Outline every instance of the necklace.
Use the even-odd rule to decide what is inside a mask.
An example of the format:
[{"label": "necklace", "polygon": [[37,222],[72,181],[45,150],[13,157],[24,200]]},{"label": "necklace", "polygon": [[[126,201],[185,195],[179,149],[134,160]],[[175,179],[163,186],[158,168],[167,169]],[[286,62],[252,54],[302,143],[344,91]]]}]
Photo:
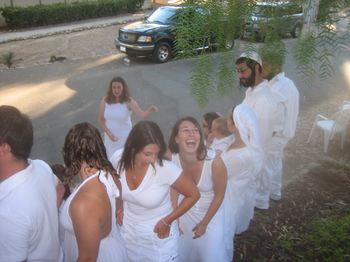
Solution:
[{"label": "necklace", "polygon": [[77,186],[78,188],[88,177],[89,179],[90,175],[85,178],[86,179],[81,180]]}]

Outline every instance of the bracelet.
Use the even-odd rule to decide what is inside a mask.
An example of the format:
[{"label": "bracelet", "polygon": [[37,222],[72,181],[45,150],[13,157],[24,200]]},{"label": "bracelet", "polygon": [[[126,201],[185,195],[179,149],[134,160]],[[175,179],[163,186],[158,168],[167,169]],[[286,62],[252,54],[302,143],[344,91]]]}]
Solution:
[{"label": "bracelet", "polygon": [[117,215],[125,209],[122,209],[124,208],[120,209],[117,211]]},{"label": "bracelet", "polygon": [[161,219],[161,220],[166,226],[170,227],[172,226],[168,224],[163,220],[165,219]]}]

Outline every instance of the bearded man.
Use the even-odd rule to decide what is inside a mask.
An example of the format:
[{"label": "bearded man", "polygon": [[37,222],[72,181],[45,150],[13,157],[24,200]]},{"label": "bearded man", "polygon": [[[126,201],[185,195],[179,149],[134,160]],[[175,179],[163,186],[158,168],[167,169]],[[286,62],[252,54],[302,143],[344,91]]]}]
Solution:
[{"label": "bearded man", "polygon": [[[247,105],[255,109],[258,115],[258,126],[261,145],[265,154],[265,158],[267,158],[269,154],[269,150],[273,134],[282,130],[282,125],[276,124],[277,110],[277,104],[273,95],[268,86],[268,81],[263,79],[262,72],[262,59],[256,52],[250,51],[242,54],[236,61],[236,65],[241,88],[242,86],[248,88],[246,92],[246,96],[242,103]],[[264,164],[262,171],[255,181],[257,190],[255,208],[266,210],[269,208],[269,197],[271,177],[272,173],[267,170]]]}]

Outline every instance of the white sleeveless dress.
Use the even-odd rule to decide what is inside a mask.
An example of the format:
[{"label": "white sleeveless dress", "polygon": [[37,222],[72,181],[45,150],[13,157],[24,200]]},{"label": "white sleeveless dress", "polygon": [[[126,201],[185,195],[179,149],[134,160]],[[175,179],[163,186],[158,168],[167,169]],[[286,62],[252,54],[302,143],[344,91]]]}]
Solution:
[{"label": "white sleeveless dress", "polygon": [[108,236],[101,240],[97,262],[106,262],[110,261],[123,262],[128,262],[126,251],[126,248],[120,233],[120,228],[116,221],[115,213],[116,211],[116,197],[119,197],[119,191],[115,184],[111,175],[103,171],[100,171],[86,179],[74,190],[63,205],[60,215],[60,224],[63,233],[61,241],[65,254],[64,261],[69,262],[77,261],[79,254],[77,241],[71,219],[69,215],[69,206],[78,191],[90,180],[99,175],[99,180],[104,184],[111,203],[112,223],[111,233]]},{"label": "white sleeveless dress", "polygon": [[233,259],[234,241],[234,237],[237,230],[241,233],[241,228],[248,226],[251,217],[248,211],[253,210],[250,204],[247,200],[249,197],[250,192],[251,174],[253,171],[253,160],[250,151],[246,146],[245,148],[227,150],[227,149],[222,152],[221,157],[227,169],[228,179],[225,196],[223,203],[225,218],[225,226],[226,248],[231,262]]},{"label": "white sleeveless dress", "polygon": [[122,103],[110,104],[105,103],[105,110],[104,114],[105,122],[106,126],[111,133],[119,140],[117,141],[112,141],[105,132],[104,143],[106,148],[107,154],[108,159],[110,159],[114,152],[124,147],[125,142],[132,128],[132,124],[130,118],[132,111],[128,110],[126,103]]},{"label": "white sleeveless dress", "polygon": [[[226,250],[224,228],[224,211],[222,205],[218,210],[211,220],[207,227],[205,235],[193,240],[194,234],[192,230],[203,218],[206,214],[214,196],[212,174],[212,163],[216,153],[212,150],[208,150],[208,155],[203,166],[201,177],[197,185],[197,187],[201,195],[200,199],[195,203],[193,207],[182,216],[180,218],[179,226],[182,230],[185,233],[179,237],[179,262],[211,262],[216,261],[225,262],[229,260]],[[178,154],[172,155],[172,159],[177,165],[181,167],[180,159]],[[184,197],[181,195],[179,197],[179,204]]]}]

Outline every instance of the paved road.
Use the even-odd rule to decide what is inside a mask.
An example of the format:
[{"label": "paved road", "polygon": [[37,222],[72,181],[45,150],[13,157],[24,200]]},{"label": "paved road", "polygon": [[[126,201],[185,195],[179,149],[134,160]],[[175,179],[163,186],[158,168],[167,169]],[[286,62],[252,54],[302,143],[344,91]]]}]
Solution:
[{"label": "paved road", "polygon": [[[240,91],[236,88],[220,102],[213,98],[207,108],[201,112],[191,97],[189,91],[190,83],[188,79],[190,70],[194,68],[194,60],[171,61],[165,64],[154,64],[150,58],[138,59],[132,59],[130,68],[123,64],[124,54],[51,64],[31,68],[12,70],[0,73],[0,104],[8,104],[16,106],[23,112],[28,114],[33,121],[35,132],[35,140],[31,158],[39,158],[49,163],[62,163],[61,149],[68,130],[76,123],[87,121],[99,127],[97,120],[100,102],[106,91],[109,82],[112,77],[120,75],[125,78],[131,90],[132,97],[138,102],[142,109],[146,110],[151,105],[159,106],[159,113],[150,115],[149,119],[158,123],[167,139],[170,129],[178,118],[189,115],[201,121],[201,116],[208,111],[218,111],[225,115],[229,109],[241,102],[244,96],[244,91]],[[349,89],[350,85],[350,41],[348,40],[346,50],[341,56],[333,61],[334,73],[332,78],[323,82],[315,80],[311,86],[307,87],[303,86],[300,77],[296,74],[295,67],[291,55],[291,50],[294,39],[285,40],[289,52],[285,67],[286,75],[294,80],[300,91],[301,97],[301,112],[314,105],[321,102],[335,94]],[[142,119],[133,114],[132,119],[134,124]],[[210,53],[213,58],[217,57],[218,53]]]}]

